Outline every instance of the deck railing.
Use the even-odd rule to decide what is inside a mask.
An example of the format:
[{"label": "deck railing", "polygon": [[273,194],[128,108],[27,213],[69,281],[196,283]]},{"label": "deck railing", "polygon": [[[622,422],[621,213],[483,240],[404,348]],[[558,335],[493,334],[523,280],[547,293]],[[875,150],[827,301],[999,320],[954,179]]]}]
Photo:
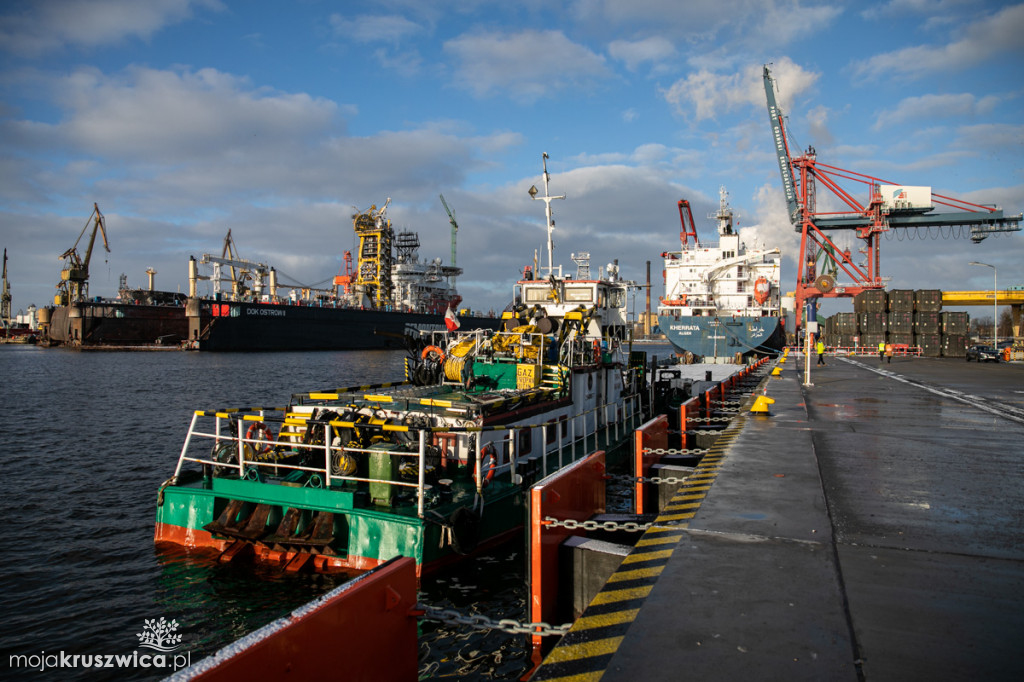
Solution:
[{"label": "deck railing", "polygon": [[[417,514],[422,517],[425,510],[428,434],[444,434],[500,432],[491,442],[501,446],[499,452],[508,451],[507,461],[495,464],[495,475],[507,472],[513,485],[521,481],[516,472],[523,460],[536,458],[531,452],[521,455],[517,450],[517,433],[526,430],[540,429],[540,460],[544,476],[601,447],[599,439],[603,432],[606,445],[627,438],[642,419],[640,396],[631,396],[620,403],[608,403],[572,416],[565,415],[551,422],[510,426],[443,426],[424,429],[384,424],[359,424],[339,420],[319,421],[288,416],[287,408],[266,408],[225,411],[197,411],[193,414],[187,435],[179,456],[173,480],[177,481],[187,461],[217,470],[236,469],[238,478],[258,480],[261,473],[279,476],[282,470],[308,473],[303,485],[329,489],[338,482],[377,483],[415,489]],[[418,458],[416,480],[382,479],[332,473],[332,459],[338,452],[387,454],[393,457]],[[416,450],[395,451],[334,445],[334,428],[355,428],[382,431],[404,431],[417,434]],[[260,457],[268,453],[293,452],[298,448],[324,451],[323,467],[283,462],[278,458]],[[281,424],[276,438],[248,434],[255,424]],[[476,455],[474,472],[478,495],[484,493],[486,472],[482,471],[482,457]],[[300,441],[309,428],[324,428],[323,444],[305,444]],[[202,439],[214,441],[210,456],[198,456],[189,453]],[[232,451],[220,449],[222,442],[233,448],[234,462],[215,459],[218,453]],[[201,420],[213,418],[213,430],[203,430]],[[553,425],[557,436],[552,442],[548,442],[548,429]],[[558,466],[551,466],[556,456]]]}]

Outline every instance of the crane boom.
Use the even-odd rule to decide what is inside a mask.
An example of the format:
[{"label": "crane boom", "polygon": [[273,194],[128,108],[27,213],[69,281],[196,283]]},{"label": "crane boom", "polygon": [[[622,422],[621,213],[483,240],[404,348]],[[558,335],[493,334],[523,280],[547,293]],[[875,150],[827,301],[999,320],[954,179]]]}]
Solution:
[{"label": "crane boom", "polygon": [[766,64],[763,69],[763,78],[768,110],[778,162],[791,223],[795,226],[799,225],[799,206],[796,189],[783,119],[783,114],[777,104],[774,92],[774,81],[770,74],[769,68]]}]

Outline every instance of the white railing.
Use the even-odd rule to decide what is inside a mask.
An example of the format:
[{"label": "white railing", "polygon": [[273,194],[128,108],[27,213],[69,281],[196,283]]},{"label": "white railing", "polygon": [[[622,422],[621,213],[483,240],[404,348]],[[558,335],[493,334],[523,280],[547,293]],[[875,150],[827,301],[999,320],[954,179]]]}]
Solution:
[{"label": "white railing", "polygon": [[[220,469],[236,469],[240,480],[247,478],[249,470],[279,474],[281,470],[308,472],[307,486],[315,476],[322,476],[324,489],[330,489],[336,482],[377,483],[415,489],[417,512],[422,518],[425,507],[427,442],[428,432],[449,434],[500,431],[505,433],[490,442],[501,446],[499,453],[508,448],[508,461],[495,465],[495,475],[508,471],[512,484],[519,484],[517,469],[522,458],[517,451],[516,433],[525,430],[540,429],[542,476],[566,466],[565,455],[567,451],[572,461],[577,450],[583,453],[599,449],[602,429],[606,435],[606,444],[625,438],[642,418],[639,395],[629,397],[621,403],[607,403],[575,415],[563,415],[550,422],[502,427],[449,427],[418,430],[417,450],[388,451],[333,445],[333,429],[338,427],[338,421],[308,423],[304,429],[324,427],[324,444],[304,444],[300,440],[306,430],[283,431],[285,426],[298,426],[284,418],[271,419],[262,411],[233,420],[224,413],[209,414],[199,411],[194,413],[175,469],[174,480],[178,478],[186,461]],[[418,459],[416,481],[372,478],[332,473],[332,457],[337,452],[376,454]],[[261,459],[259,454],[297,448],[324,451],[324,466],[320,467]],[[269,422],[283,425],[276,439],[242,436],[243,425]],[[196,456],[188,454],[196,439],[210,439],[215,443],[210,456]],[[236,463],[215,460],[219,443],[234,442]],[[483,494],[485,484],[481,456],[475,456],[475,474],[477,493]],[[200,430],[199,420],[203,417],[215,419],[213,431]],[[224,435],[221,422],[238,423],[237,434]],[[556,430],[556,442],[548,443],[547,428],[553,424]],[[549,470],[549,457],[557,454],[557,467]],[[383,428],[360,423],[359,428]]]}]

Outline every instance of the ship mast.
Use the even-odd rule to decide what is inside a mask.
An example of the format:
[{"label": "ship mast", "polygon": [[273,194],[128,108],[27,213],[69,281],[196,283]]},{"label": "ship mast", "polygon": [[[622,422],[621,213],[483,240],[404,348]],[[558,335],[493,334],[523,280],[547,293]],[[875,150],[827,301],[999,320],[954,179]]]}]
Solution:
[{"label": "ship mast", "polygon": [[555,199],[565,199],[566,195],[554,196],[549,196],[549,175],[546,166],[548,155],[545,151],[542,156],[543,170],[544,196],[538,196],[538,191],[535,185],[532,185],[528,192],[533,200],[544,200],[546,208],[547,232],[548,272],[549,276],[553,274],[553,246],[552,235],[554,227],[553,215],[550,202]]}]

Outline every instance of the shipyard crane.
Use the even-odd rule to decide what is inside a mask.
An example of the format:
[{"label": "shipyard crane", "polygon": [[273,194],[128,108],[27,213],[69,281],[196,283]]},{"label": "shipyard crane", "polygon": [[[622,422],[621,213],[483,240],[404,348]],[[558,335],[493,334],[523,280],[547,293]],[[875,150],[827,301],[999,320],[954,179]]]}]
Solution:
[{"label": "shipyard crane", "polygon": [[2,294],[0,294],[0,325],[6,328],[10,324],[11,314],[11,302],[12,300],[8,278],[7,267],[7,252],[5,247],[3,257],[2,282]]},{"label": "shipyard crane", "polygon": [[[452,229],[451,234],[451,266],[456,267],[456,241],[458,226],[453,211],[450,210],[442,193],[440,197],[441,202],[447,212]],[[450,278],[449,284],[454,286],[454,276]]]},{"label": "shipyard crane", "polygon": [[[930,187],[908,186],[818,162],[814,148],[810,147],[801,155],[791,156],[783,113],[777,104],[769,66],[763,67],[763,80],[772,132],[790,221],[801,237],[796,290],[796,327],[800,329],[804,302],[821,297],[852,297],[865,290],[885,288],[880,269],[879,239],[889,230],[927,227],[969,228],[970,240],[977,243],[994,233],[1019,231],[1022,214],[1006,216],[999,207],[983,205],[933,193]],[[859,265],[852,260],[851,251],[840,248],[828,234],[838,230],[851,231],[865,244],[861,252],[868,256],[866,263]],[[836,196],[846,208],[838,212],[820,212],[817,207],[817,188],[819,184]],[[859,183],[866,189],[867,202],[863,203],[840,184],[842,180]],[[850,282],[838,282],[839,273],[850,278]],[[953,209],[948,211],[935,210],[937,206]]]},{"label": "shipyard crane", "polygon": [[[193,272],[194,266],[190,266],[190,280],[201,279],[211,279],[213,283],[213,291],[215,295],[221,294],[221,285],[224,280],[221,271],[221,265],[229,266],[229,281],[232,287],[232,300],[240,300],[246,296],[248,288],[258,295],[262,292],[264,278],[269,277],[269,294],[276,297],[276,273],[268,264],[241,259],[237,254],[237,249],[229,228],[223,244],[222,255],[218,257],[211,254],[203,254],[199,264],[213,264],[213,277],[199,277],[197,272]],[[247,280],[253,281],[251,287],[246,285]]]},{"label": "shipyard crane", "polygon": [[[57,258],[65,261],[61,274],[61,282],[56,285],[58,292],[54,300],[57,306],[83,301],[88,297],[89,265],[97,232],[102,235],[104,247],[109,254],[110,250],[105,229],[105,219],[95,202],[94,208],[74,245]],[[92,230],[84,258],[79,256],[77,247],[82,237],[92,223]]]}]

